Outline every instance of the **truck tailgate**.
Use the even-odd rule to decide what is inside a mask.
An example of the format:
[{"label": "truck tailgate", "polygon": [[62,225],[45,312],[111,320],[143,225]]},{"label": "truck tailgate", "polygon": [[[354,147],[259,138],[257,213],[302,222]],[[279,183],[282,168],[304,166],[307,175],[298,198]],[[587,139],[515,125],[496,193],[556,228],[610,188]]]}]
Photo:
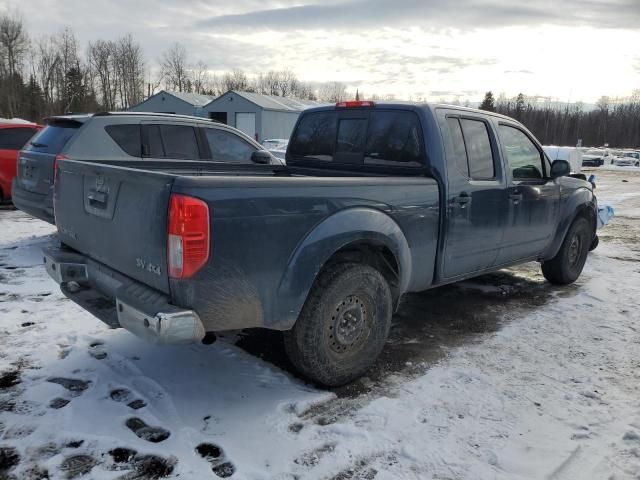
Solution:
[{"label": "truck tailgate", "polygon": [[60,239],[65,244],[99,262],[103,263],[124,274],[164,293],[169,293],[169,284],[167,270],[167,213],[174,176],[159,172],[149,172],[102,164],[67,160],[59,161],[54,200],[54,208]]}]

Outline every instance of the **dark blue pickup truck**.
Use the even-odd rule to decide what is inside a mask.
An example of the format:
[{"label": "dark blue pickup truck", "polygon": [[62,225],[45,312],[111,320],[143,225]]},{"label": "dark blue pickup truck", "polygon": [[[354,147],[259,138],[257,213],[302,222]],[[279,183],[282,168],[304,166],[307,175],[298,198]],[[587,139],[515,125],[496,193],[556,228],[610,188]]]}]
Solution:
[{"label": "dark blue pickup truck", "polygon": [[215,332],[253,327],[284,330],[286,350],[296,368],[310,379],[325,385],[339,385],[359,377],[372,365],[383,348],[393,313],[404,293],[424,290],[523,262],[540,261],[545,277],[553,284],[568,284],[578,279],[590,248],[596,244],[596,201],[591,183],[571,176],[567,161],[550,162],[537,141],[522,125],[505,116],[455,106],[394,103],[348,102],[303,111],[293,132],[286,155],[287,165],[232,165],[198,161],[105,163],[59,160],[54,203],[61,247],[45,250],[45,266],[67,296],[110,325],[125,328],[142,337],[161,343],[199,342]]}]

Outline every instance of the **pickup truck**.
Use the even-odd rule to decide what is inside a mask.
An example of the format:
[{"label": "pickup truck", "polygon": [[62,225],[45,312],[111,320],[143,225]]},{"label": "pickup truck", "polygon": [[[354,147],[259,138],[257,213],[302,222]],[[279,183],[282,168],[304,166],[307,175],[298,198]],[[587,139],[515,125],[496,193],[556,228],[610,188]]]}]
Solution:
[{"label": "pickup truck", "polygon": [[112,327],[123,327],[141,337],[160,343],[184,343],[215,339],[215,332],[256,327],[283,331],[286,351],[297,371],[319,384],[334,386],[350,382],[365,373],[382,351],[390,328],[392,314],[405,293],[425,290],[519,263],[539,261],[546,280],[562,286],[578,279],[591,246],[596,244],[596,200],[590,182],[569,176],[571,166],[561,159],[551,164],[534,136],[513,119],[488,112],[454,106],[401,103],[345,102],[303,111],[296,124],[286,154],[286,165],[226,165],[213,162],[85,162],[78,160],[59,160],[54,202],[61,246],[44,250],[45,267],[66,295]]}]

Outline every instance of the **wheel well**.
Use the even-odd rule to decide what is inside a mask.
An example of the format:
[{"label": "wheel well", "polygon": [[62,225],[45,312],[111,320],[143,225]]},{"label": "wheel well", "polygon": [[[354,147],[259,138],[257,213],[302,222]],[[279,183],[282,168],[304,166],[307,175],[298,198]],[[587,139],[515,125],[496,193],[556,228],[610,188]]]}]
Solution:
[{"label": "wheel well", "polygon": [[398,262],[393,252],[385,245],[372,242],[356,242],[345,246],[334,253],[324,265],[323,269],[328,267],[337,263],[345,263],[349,262],[365,264],[377,269],[383,276],[389,285],[393,296],[394,306],[399,299],[399,295],[400,271]]},{"label": "wheel well", "polygon": [[595,233],[597,225],[596,213],[590,208],[585,205],[583,205],[580,209],[576,215],[575,219],[582,217],[586,219],[591,225],[594,233]]}]

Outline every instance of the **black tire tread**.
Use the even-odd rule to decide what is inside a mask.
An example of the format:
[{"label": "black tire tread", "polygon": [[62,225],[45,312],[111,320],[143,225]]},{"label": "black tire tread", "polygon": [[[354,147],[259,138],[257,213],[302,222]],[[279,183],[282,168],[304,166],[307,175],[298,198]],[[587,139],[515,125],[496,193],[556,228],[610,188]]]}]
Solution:
[{"label": "black tire tread", "polygon": [[[567,254],[570,244],[570,240],[577,229],[584,228],[587,232],[591,232],[591,227],[588,220],[585,217],[581,216],[576,218],[567,232],[560,249],[554,258],[546,262],[542,263],[542,271],[545,278],[551,283],[555,285],[567,285],[573,283],[580,275],[582,268],[576,277],[575,272],[570,271],[567,265]],[[588,251],[591,243],[582,245]]]},{"label": "black tire tread", "polygon": [[[293,329],[288,331],[284,332],[284,343],[286,352],[291,362],[298,371],[311,380],[326,386],[339,386],[350,382],[362,375],[373,363],[381,351],[390,327],[391,307],[391,293],[387,282],[379,271],[367,265],[355,263],[338,263],[327,267],[318,275]],[[389,303],[389,313],[383,341],[376,355],[358,360],[349,364],[338,365],[332,371],[320,359],[317,351],[319,342],[318,331],[314,328],[323,305],[326,301],[325,296],[335,282],[345,275],[357,275],[364,272],[374,276],[386,286]]]}]

